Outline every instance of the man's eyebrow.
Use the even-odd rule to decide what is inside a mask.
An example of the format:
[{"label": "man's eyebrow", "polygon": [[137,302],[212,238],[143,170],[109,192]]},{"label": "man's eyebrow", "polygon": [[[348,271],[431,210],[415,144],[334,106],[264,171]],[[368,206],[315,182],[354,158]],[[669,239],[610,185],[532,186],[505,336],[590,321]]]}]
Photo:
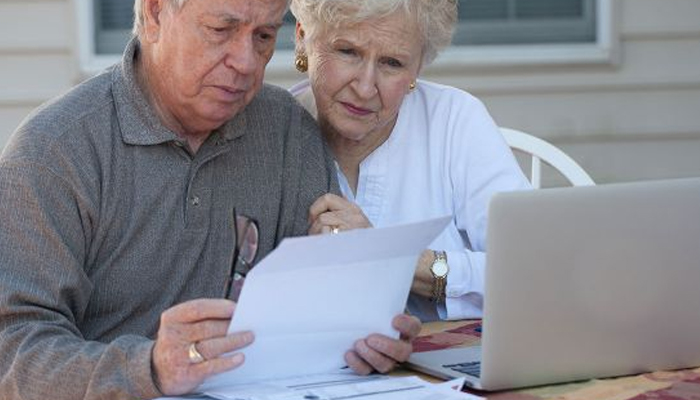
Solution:
[{"label": "man's eyebrow", "polygon": [[230,14],[224,14],[215,16],[227,24],[235,25],[233,24],[239,24],[243,22],[245,22],[238,17]]},{"label": "man's eyebrow", "polygon": [[213,12],[204,12],[198,19],[202,20],[206,19],[215,20],[225,23],[230,24],[239,24],[245,22],[239,17],[235,15],[229,13]]},{"label": "man's eyebrow", "polygon": [[276,21],[276,22],[265,25],[271,27],[277,29],[281,28],[284,24],[284,22],[282,21]]},{"label": "man's eyebrow", "polygon": [[[218,19],[227,24],[232,25],[236,25],[245,24],[247,21],[235,15],[226,13],[224,14],[215,14],[207,14],[210,16]],[[261,26],[265,28],[269,28],[279,30],[284,23],[281,19],[280,21],[276,21],[262,24]]]}]

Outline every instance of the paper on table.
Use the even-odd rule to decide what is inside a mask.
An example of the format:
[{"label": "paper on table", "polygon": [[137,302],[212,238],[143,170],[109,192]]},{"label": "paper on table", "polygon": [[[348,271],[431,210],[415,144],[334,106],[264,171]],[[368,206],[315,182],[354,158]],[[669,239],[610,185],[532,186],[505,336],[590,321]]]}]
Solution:
[{"label": "paper on table", "polygon": [[252,330],[256,336],[255,343],[243,350],[247,359],[241,367],[208,379],[198,390],[205,392],[213,388],[259,380],[327,372],[339,369],[344,366],[343,354],[351,348],[354,342],[375,332],[394,337],[399,336],[390,324],[394,316],[403,312],[410,288],[418,255],[442,232],[451,218],[443,217],[422,222],[391,227],[348,231],[333,235],[323,235],[286,239],[248,274],[229,331]]},{"label": "paper on table", "polygon": [[207,396],[191,397],[164,397],[155,400],[210,400],[214,399],[233,400],[331,400],[350,399],[359,400],[363,399],[372,400],[484,400],[484,398],[449,388],[445,385],[455,382],[447,382],[443,384],[432,384],[415,377],[407,377],[399,378],[375,375],[365,377],[336,374],[323,374],[312,377],[303,377],[279,380],[264,384],[257,384],[246,385],[234,395],[214,393],[214,397]]},{"label": "paper on table", "polygon": [[210,394],[215,398],[225,400],[307,400],[311,399],[320,400],[359,399],[376,400],[478,400],[483,398],[427,382],[415,377],[392,377],[381,375],[360,376],[346,373],[322,374],[269,381],[264,383],[240,385],[240,389],[235,394],[227,393],[224,389]]}]

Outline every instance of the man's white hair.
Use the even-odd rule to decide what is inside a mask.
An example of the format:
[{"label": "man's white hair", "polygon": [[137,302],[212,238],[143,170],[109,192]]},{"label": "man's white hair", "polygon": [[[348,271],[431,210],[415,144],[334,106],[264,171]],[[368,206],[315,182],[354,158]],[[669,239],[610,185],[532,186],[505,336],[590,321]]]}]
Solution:
[{"label": "man's white hair", "polygon": [[[134,36],[140,36],[144,23],[143,0],[134,0],[134,20],[132,32]],[[167,0],[174,6],[178,9],[184,5],[187,0]]]},{"label": "man's white hair", "polygon": [[[337,29],[366,21],[379,19],[393,15],[398,12],[403,12],[407,19],[407,23],[415,23],[419,30],[423,43],[423,66],[428,65],[437,57],[438,53],[450,45],[457,20],[457,0],[292,0],[291,11],[304,28],[305,36],[304,40],[311,40],[316,33],[323,34],[333,29]],[[297,47],[304,46],[297,41]]]},{"label": "man's white hair", "polygon": [[[134,0],[134,20],[132,32],[134,36],[140,36],[144,25],[143,0]],[[167,0],[174,6],[176,10],[182,7],[188,0]],[[290,0],[286,0],[287,4],[288,8]]]}]

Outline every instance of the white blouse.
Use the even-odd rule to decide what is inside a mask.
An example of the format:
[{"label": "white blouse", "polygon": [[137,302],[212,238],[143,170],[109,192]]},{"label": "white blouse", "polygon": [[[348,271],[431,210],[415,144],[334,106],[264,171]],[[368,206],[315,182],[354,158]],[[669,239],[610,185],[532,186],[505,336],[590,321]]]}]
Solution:
[{"label": "white blouse", "polygon": [[[342,192],[346,198],[357,203],[374,226],[380,227],[406,223],[447,215],[453,215],[452,224],[430,245],[430,249],[446,250],[449,269],[445,303],[437,305],[420,296],[410,295],[408,310],[422,320],[481,318],[484,281],[487,217],[487,206],[492,195],[498,192],[527,189],[530,185],[485,107],[478,99],[459,89],[425,81],[417,81],[417,87],[406,96],[400,109],[397,122],[389,138],[361,163],[355,196],[339,168],[338,175]],[[289,90],[315,115],[314,101],[309,101],[310,89],[308,81],[303,81]]]}]

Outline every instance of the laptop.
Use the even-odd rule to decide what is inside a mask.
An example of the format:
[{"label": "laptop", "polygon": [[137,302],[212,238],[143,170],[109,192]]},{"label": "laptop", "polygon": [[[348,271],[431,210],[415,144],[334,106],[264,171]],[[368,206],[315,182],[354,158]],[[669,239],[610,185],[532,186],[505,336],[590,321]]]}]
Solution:
[{"label": "laptop", "polygon": [[465,377],[467,386],[483,390],[499,390],[700,366],[700,178],[690,178],[584,187],[574,187],[499,194],[491,200],[489,212],[487,266],[481,346],[414,353],[407,362],[408,367],[442,378]]}]

